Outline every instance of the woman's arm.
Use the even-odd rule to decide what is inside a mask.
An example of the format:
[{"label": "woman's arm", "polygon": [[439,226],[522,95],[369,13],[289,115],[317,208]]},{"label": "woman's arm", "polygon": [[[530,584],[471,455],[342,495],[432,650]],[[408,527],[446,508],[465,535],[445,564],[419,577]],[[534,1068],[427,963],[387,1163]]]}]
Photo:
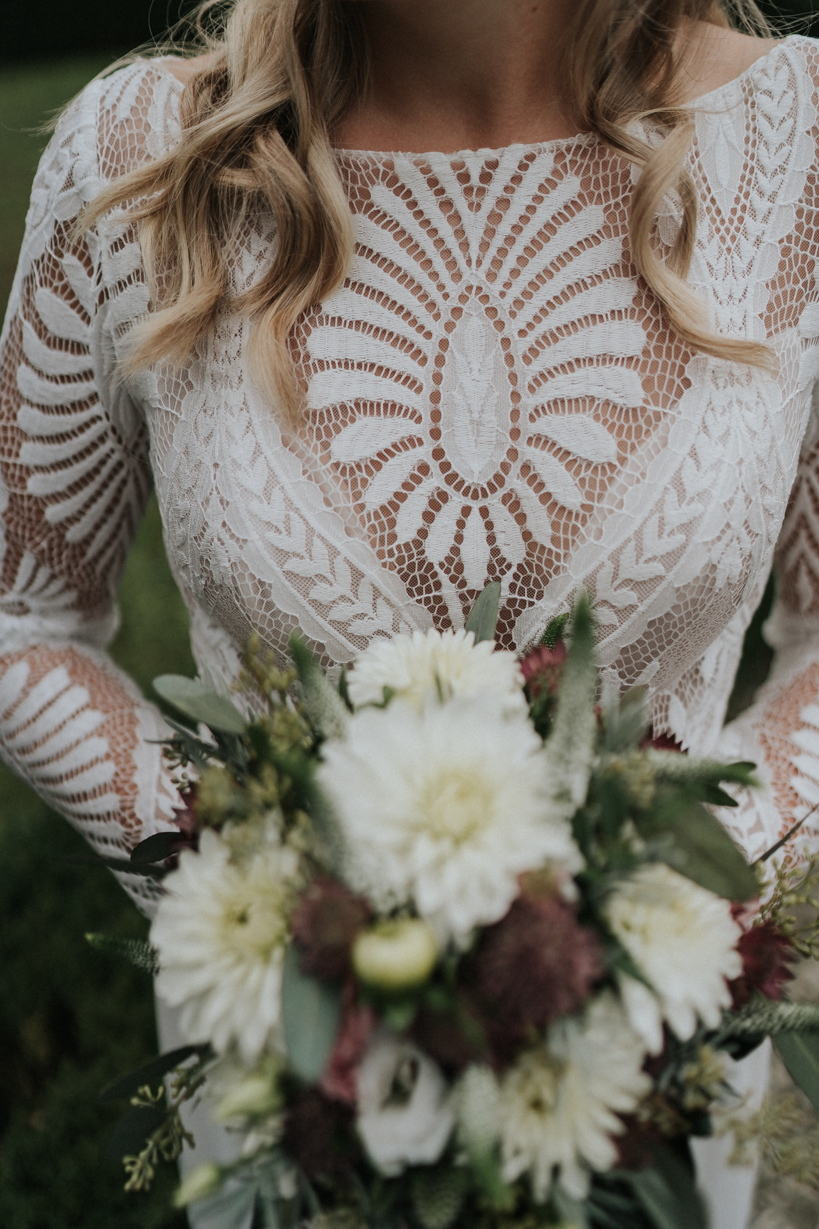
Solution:
[{"label": "woman's arm", "polygon": [[[22,254],[0,346],[0,756],[53,807],[72,821],[101,853],[122,857],[140,839],[170,824],[177,795],[155,740],[168,732],[157,709],[143,700],[134,684],[116,668],[104,650],[116,628],[115,592],[128,550],[150,491],[147,433],[141,415],[117,379],[113,354],[116,332],[127,326],[121,303],[147,303],[132,269],[135,244],[104,245],[94,233],[79,239],[73,233],[78,212],[102,185],[99,132],[108,119],[106,87],[97,82],[66,112],[43,159],[35,183]],[[151,904],[150,880],[128,875],[123,884],[144,907]],[[120,293],[131,278],[133,294]]]},{"label": "woman's arm", "polygon": [[776,651],[770,675],[751,707],[723,730],[720,749],[722,756],[756,760],[767,788],[751,797],[742,795],[738,811],[721,813],[752,859],[760,856],[804,817],[805,822],[792,847],[816,849],[819,838],[819,792],[819,435],[813,429],[806,440],[775,556],[776,600],[763,634]]}]

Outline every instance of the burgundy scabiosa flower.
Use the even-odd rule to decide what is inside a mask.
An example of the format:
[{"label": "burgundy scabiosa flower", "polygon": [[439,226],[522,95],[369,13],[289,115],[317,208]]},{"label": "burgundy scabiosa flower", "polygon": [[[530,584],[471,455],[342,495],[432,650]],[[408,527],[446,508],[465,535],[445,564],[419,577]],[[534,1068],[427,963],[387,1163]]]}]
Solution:
[{"label": "burgundy scabiosa flower", "polygon": [[378,1022],[374,1009],[369,1005],[356,1003],[353,983],[349,981],[345,987],[341,1020],[337,1036],[321,1081],[321,1089],[329,1097],[351,1105],[355,1104],[357,1097],[357,1073],[362,1058]]},{"label": "burgundy scabiosa flower", "polygon": [[357,936],[370,920],[371,912],[366,900],[354,894],[343,884],[327,876],[317,876],[301,899],[294,913],[292,924],[294,938],[299,947],[305,971],[325,980],[343,980],[350,974],[351,948]]},{"label": "burgundy scabiosa flower", "polygon": [[557,692],[567,657],[566,644],[561,640],[557,640],[552,650],[544,645],[538,646],[523,657],[520,662],[520,668],[523,675],[530,699],[534,699],[543,693],[553,695]]},{"label": "burgundy scabiosa flower", "polygon": [[777,1002],[783,998],[785,984],[794,977],[789,966],[795,954],[790,940],[778,930],[772,922],[766,921],[749,927],[742,935],[737,946],[743,965],[742,973],[729,983],[734,1008],[740,1008],[749,1002],[755,991]]},{"label": "burgundy scabiosa flower", "polygon": [[346,1171],[355,1159],[356,1137],[353,1127],[354,1113],[353,1108],[328,1098],[315,1088],[298,1089],[290,1101],[284,1120],[283,1143],[288,1153],[310,1179]]},{"label": "burgundy scabiosa flower", "polygon": [[519,1022],[524,1030],[530,1027],[542,1029],[560,1016],[577,1012],[603,971],[601,947],[594,931],[580,925],[571,905],[557,896],[528,892],[525,888],[503,919],[485,930],[475,955],[475,986],[480,999],[490,1006],[501,1022]]}]

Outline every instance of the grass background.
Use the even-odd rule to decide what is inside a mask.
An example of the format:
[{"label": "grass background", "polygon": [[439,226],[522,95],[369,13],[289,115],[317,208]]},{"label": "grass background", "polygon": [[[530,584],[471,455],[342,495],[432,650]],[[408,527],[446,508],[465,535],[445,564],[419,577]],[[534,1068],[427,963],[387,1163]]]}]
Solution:
[{"label": "grass background", "polygon": [[[174,1177],[168,1170],[149,1196],[125,1195],[120,1166],[105,1154],[105,1137],[116,1114],[96,1102],[97,1093],[107,1082],[152,1056],[156,1049],[151,983],[135,970],[90,951],[83,937],[88,930],[143,935],[146,925],[109,873],[71,860],[84,855],[83,841],[0,764],[0,1229],[182,1229],[186,1221],[167,1208]],[[100,52],[46,63],[5,64],[0,71],[0,304],[5,304],[21,241],[30,185],[46,136],[42,130],[49,117],[114,57],[112,53]],[[113,655],[147,693],[152,677],[167,671],[192,673],[186,614],[165,560],[157,508],[153,502],[137,537],[120,590],[122,625],[112,647]],[[767,671],[770,655],[758,632],[766,608],[761,609],[749,633],[730,710],[743,708]],[[810,0],[791,0],[791,15],[808,12]]]}]

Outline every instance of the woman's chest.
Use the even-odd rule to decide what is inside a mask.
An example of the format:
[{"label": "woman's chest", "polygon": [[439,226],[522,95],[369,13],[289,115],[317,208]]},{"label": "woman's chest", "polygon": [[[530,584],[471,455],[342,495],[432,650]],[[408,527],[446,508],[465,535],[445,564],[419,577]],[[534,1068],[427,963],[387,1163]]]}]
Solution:
[{"label": "woman's chest", "polygon": [[[244,359],[248,323],[226,318],[199,364],[156,388],[152,426],[155,472],[173,561],[189,593],[239,641],[254,629],[275,647],[297,625],[336,663],[346,661],[373,636],[424,624],[457,625],[488,579],[502,582],[502,639],[521,649],[582,585],[592,593],[601,627],[601,654],[623,681],[662,684],[718,636],[768,563],[793,479],[805,419],[809,373],[797,322],[813,284],[809,278],[777,325],[778,377],[691,355],[669,331],[655,299],[634,271],[627,240],[631,172],[605,152],[582,142],[579,151],[513,150],[440,164],[350,158],[344,168],[355,219],[356,253],[345,283],[330,299],[298,321],[291,350],[306,396],[299,431],[289,434],[253,386]],[[733,254],[729,277],[717,208],[707,220],[695,266],[717,318],[748,332],[765,321],[772,252],[762,243]],[[721,259],[720,278],[708,270]]]}]

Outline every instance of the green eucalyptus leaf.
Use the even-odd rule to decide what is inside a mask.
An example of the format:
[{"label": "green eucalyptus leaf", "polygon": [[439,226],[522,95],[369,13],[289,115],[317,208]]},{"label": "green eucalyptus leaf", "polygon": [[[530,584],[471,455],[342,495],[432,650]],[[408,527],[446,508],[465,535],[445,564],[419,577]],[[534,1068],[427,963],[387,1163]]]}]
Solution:
[{"label": "green eucalyptus leaf", "polygon": [[269,1194],[260,1190],[256,1193],[252,1220],[250,1229],[280,1229],[280,1221],[278,1210],[277,1201]]},{"label": "green eucalyptus leaf", "polygon": [[695,1186],[692,1171],[668,1149],[657,1149],[654,1155],[655,1165],[629,1174],[630,1184],[639,1204],[656,1229],[708,1229],[708,1222],[704,1204]]},{"label": "green eucalyptus leaf", "polygon": [[692,799],[688,805],[673,805],[668,810],[664,827],[674,844],[658,849],[659,859],[704,888],[728,900],[744,901],[758,894],[759,886],[756,874],[721,823],[701,805]]},{"label": "green eucalyptus leaf", "polygon": [[605,1175],[595,1175],[586,1203],[589,1219],[594,1229],[628,1229],[645,1223],[645,1219],[634,1194],[627,1183],[619,1181],[616,1173]]},{"label": "green eucalyptus leaf", "polygon": [[152,865],[143,866],[132,864],[129,860],[93,853],[62,856],[59,860],[70,865],[88,865],[110,869],[121,874],[141,876],[160,880],[166,876],[167,872],[166,868]]},{"label": "green eucalyptus leaf", "polygon": [[497,580],[488,583],[477,599],[466,621],[465,627],[466,631],[472,631],[476,642],[494,640],[497,626],[501,589],[501,584]]},{"label": "green eucalyptus leaf", "polygon": [[338,989],[303,972],[296,947],[291,943],[285,955],[282,990],[282,1007],[286,1049],[291,1068],[304,1082],[312,1083],[317,1082],[324,1070],[337,1034],[341,1009],[341,995]]},{"label": "green eucalyptus leaf", "polygon": [[707,784],[703,788],[703,796],[702,800],[710,805],[723,806],[731,808],[735,808],[739,805],[736,799],[729,794],[719,786]]},{"label": "green eucalyptus leaf", "polygon": [[104,1088],[99,1095],[99,1101],[109,1102],[132,1096],[141,1088],[147,1085],[153,1087],[169,1072],[174,1070],[195,1055],[202,1061],[210,1055],[210,1047],[206,1045],[187,1045],[165,1053],[138,1068]]},{"label": "green eucalyptus leaf", "polygon": [[148,865],[160,862],[178,852],[182,837],[180,831],[174,832],[158,832],[138,843],[132,850],[130,856],[130,862],[135,865]]},{"label": "green eucalyptus leaf", "polygon": [[154,691],[163,699],[188,718],[224,733],[239,734],[243,733],[247,724],[243,716],[227,698],[219,695],[207,687],[201,681],[176,675],[163,675],[153,680]]},{"label": "green eucalyptus leaf", "polygon": [[254,1179],[242,1181],[240,1185],[236,1185],[235,1180],[229,1179],[223,1191],[196,1208],[197,1223],[203,1229],[247,1229],[256,1201],[259,1183]]},{"label": "green eucalyptus leaf", "polygon": [[773,1039],[773,1043],[794,1081],[810,1100],[815,1110],[819,1113],[819,1033],[796,1032],[776,1034]]}]

